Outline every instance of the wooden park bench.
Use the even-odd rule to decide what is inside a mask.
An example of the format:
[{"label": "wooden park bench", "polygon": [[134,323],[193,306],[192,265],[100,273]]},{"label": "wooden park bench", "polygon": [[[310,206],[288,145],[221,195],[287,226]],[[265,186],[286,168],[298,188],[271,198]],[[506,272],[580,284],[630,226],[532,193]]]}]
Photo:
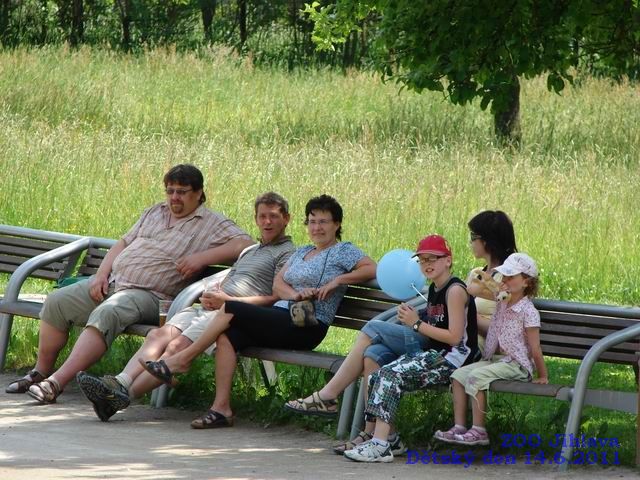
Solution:
[{"label": "wooden park bench", "polygon": [[[587,382],[594,363],[601,362],[632,365],[637,374],[640,356],[640,309],[539,299],[534,302],[541,315],[541,344],[545,356],[582,360],[574,386],[560,385],[539,385],[528,383],[496,381],[490,386],[493,391],[548,397],[572,402],[565,433],[577,435],[583,404],[638,414],[639,393],[587,389]],[[0,225],[0,253],[1,257],[0,272],[13,272],[0,307],[0,369],[3,368],[13,315],[37,318],[42,304],[18,299],[24,280],[32,276],[56,280],[74,272],[84,275],[94,273],[106,251],[116,240],[111,240],[60,234]],[[379,290],[375,281],[364,285],[350,285],[339,309],[332,328],[360,329],[370,319],[393,321],[398,303]],[[240,352],[244,357],[318,368],[335,373],[345,356],[328,353],[251,347]],[[338,437],[345,437],[351,422],[351,437],[357,433],[362,418],[363,396],[357,395],[355,414],[353,407],[356,389],[355,384],[348,388],[343,396],[338,424]],[[183,308],[191,305],[201,294],[205,282],[199,281],[186,288],[175,299],[168,314],[168,318]],[[143,336],[155,327],[147,325],[133,325],[126,332]],[[156,392],[152,403],[163,404],[163,395]],[[418,298],[411,302],[418,307],[424,301]],[[570,446],[568,451],[563,450],[563,457],[571,458]],[[640,447],[640,433],[637,433],[637,445]],[[640,448],[636,458],[640,465]],[[36,242],[41,250],[37,255]]]},{"label": "wooden park bench", "polygon": [[[640,403],[639,391],[634,392],[588,389],[588,381],[593,365],[597,362],[631,365],[636,373],[636,385],[639,379],[638,370],[640,363],[640,308],[621,307],[542,299],[535,299],[534,303],[541,316],[540,342],[544,357],[551,357],[581,360],[580,366],[573,386],[556,384],[543,385],[513,381],[494,381],[490,387],[491,391],[544,397],[571,402],[565,435],[578,435],[583,405],[589,405],[629,413],[636,415],[636,463],[640,466],[640,420],[637,416]],[[351,428],[351,439],[362,429],[364,401],[361,384]],[[561,455],[567,459],[571,458],[573,447],[565,447]],[[392,320],[393,310],[382,314],[378,319]],[[560,465],[563,469],[568,466],[566,462]]]},{"label": "wooden park bench", "polygon": [[37,278],[60,283],[73,276],[90,276],[95,272],[107,251],[117,241],[109,239],[88,237],[5,225],[0,225],[0,273],[12,274],[0,303],[0,371],[4,368],[5,361],[14,315],[30,318],[38,318],[42,305],[41,301],[20,298],[20,291],[27,278]]}]

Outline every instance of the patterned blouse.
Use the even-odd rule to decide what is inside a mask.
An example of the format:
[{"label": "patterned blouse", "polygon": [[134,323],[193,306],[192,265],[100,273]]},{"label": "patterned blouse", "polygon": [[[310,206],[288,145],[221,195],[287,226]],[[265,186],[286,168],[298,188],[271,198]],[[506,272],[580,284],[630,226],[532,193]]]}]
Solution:
[{"label": "patterned blouse", "polygon": [[[352,271],[355,266],[365,255],[361,250],[349,242],[339,242],[308,260],[304,259],[305,255],[314,249],[313,245],[304,246],[295,251],[287,263],[283,279],[297,291],[307,288],[318,288],[328,283],[335,278],[341,275]],[[314,300],[317,320],[329,326],[333,321],[336,312],[347,289],[347,285],[340,285],[325,301]],[[279,300],[274,307],[288,308],[288,300]]]},{"label": "patterned blouse", "polygon": [[504,302],[498,302],[495,313],[491,321],[486,339],[484,359],[488,360],[499,351],[505,356],[500,361],[507,362],[516,361],[533,375],[533,366],[525,329],[533,327],[540,328],[540,315],[529,298],[525,297],[510,307]]}]

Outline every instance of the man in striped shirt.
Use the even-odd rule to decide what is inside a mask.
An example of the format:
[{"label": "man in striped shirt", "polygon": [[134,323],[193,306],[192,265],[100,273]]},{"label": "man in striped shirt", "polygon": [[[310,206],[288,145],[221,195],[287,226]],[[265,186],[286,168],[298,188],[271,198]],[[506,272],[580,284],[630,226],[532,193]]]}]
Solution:
[{"label": "man in striped shirt", "polygon": [[[133,323],[158,324],[158,307],[160,299],[170,300],[209,264],[232,262],[244,248],[254,243],[248,235],[229,219],[204,207],[203,174],[193,165],[176,165],[164,177],[166,200],[147,209],[129,232],[110,249],[95,275],[89,279],[55,291],[46,298],[41,314],[37,365],[23,378],[9,385],[6,391],[10,393],[27,393],[42,404],[53,403],[65,387],[79,371],[87,369],[101,358],[116,337]],[[85,326],[68,358],[59,369],[52,374],[58,354],[67,343],[68,333],[72,326]]]},{"label": "man in striped shirt", "polygon": [[[115,376],[97,377],[82,371],[76,377],[80,388],[93,405],[94,411],[102,421],[106,421],[119,410],[126,408],[132,398],[139,398],[162,383],[145,371],[137,359],[157,359],[172,355],[182,350],[198,339],[224,302],[231,299],[262,306],[272,305],[277,299],[272,292],[274,277],[279,272],[295,249],[290,237],[284,233],[289,220],[288,202],[281,196],[272,191],[258,196],[254,204],[255,221],[260,231],[260,243],[247,247],[221,283],[211,283],[200,299],[202,306],[192,306],[178,313],[161,328],[151,331],[147,336],[143,345],[130,360],[122,372]],[[216,385],[231,381],[235,368],[235,353],[231,344],[227,341],[216,350]],[[214,348],[210,348],[206,353],[211,354]]]}]

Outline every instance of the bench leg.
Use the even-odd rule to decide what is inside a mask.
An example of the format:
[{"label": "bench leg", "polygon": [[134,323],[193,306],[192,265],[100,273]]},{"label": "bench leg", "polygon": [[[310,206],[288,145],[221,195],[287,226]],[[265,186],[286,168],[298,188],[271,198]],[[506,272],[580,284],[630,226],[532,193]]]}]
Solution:
[{"label": "bench leg", "polygon": [[[640,380],[636,372],[636,376],[637,384],[639,389],[638,392],[638,408],[636,418],[636,466],[640,466]],[[637,365],[637,367],[640,367],[640,359]]]},{"label": "bench leg", "polygon": [[357,381],[348,386],[344,391],[340,408],[337,431],[337,438],[342,439],[346,438],[348,425],[351,423],[352,417],[354,396],[356,393],[356,389]]},{"label": "bench leg", "polygon": [[170,393],[170,385],[163,384],[152,391],[150,405],[155,408],[161,408],[167,406],[169,393]]},{"label": "bench leg", "polygon": [[356,407],[355,407],[350,436],[349,438],[353,438],[362,430],[364,422],[364,409],[365,405],[364,394],[365,384],[362,378],[360,382],[360,387],[357,396]]},{"label": "bench leg", "polygon": [[13,320],[13,315],[11,314],[2,313],[0,316],[0,372],[4,370],[7,352],[9,343]]}]

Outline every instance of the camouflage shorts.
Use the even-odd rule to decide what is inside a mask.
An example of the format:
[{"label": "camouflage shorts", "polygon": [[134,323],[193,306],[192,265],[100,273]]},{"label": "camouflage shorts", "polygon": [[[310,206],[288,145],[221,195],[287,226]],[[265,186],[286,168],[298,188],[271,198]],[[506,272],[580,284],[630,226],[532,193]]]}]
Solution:
[{"label": "camouflage shorts", "polygon": [[399,406],[400,400],[403,393],[426,388],[435,385],[449,384],[451,374],[455,371],[456,367],[450,363],[438,352],[434,350],[428,350],[417,354],[403,355],[395,361],[384,366],[369,376],[369,394],[365,414],[369,421],[374,417],[379,418],[386,423],[392,423]]}]

